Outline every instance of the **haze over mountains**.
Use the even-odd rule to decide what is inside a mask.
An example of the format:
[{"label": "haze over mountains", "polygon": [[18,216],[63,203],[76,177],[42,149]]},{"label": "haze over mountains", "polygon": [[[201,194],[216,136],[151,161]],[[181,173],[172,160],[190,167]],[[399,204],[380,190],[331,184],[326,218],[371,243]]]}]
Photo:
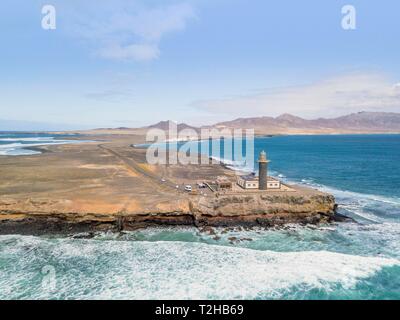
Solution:
[{"label": "haze over mountains", "polygon": [[[272,117],[264,116],[260,117],[240,118],[234,120],[221,122],[212,125],[196,127],[183,123],[177,124],[178,133],[184,129],[190,129],[198,132],[203,128],[254,129],[256,134],[262,135],[285,134],[324,134],[369,133],[400,133],[400,113],[372,112],[359,112],[331,119],[325,118],[321,118],[310,120],[289,114],[283,114],[277,117]],[[4,121],[0,120],[0,131],[47,131],[60,132],[60,130],[78,133],[101,134],[136,134],[143,135],[150,129],[158,128],[167,131],[171,122],[170,120],[162,121],[149,126],[138,128],[102,128],[90,130],[82,128],[78,130],[75,128],[53,124],[52,125],[26,121]]]},{"label": "haze over mountains", "polygon": [[[154,128],[164,130],[166,131],[169,130],[170,124],[173,121],[169,120],[166,120],[168,121],[161,121],[156,124],[145,127],[146,129],[150,129]],[[177,124],[177,131],[180,131],[186,129],[192,129],[197,131],[199,128],[185,124],[186,123],[181,123]]]},{"label": "haze over mountains", "polygon": [[[261,117],[244,118],[240,118],[230,121],[222,122],[209,126],[205,126],[197,128],[183,123],[178,124],[178,131],[188,128],[198,130],[201,128],[207,128],[254,129],[257,134],[302,134],[335,133],[400,133],[400,113],[370,112],[360,112],[331,119],[321,118],[309,120],[289,114],[283,114],[277,117],[269,117],[265,116]],[[156,128],[167,130],[169,125],[169,121],[163,121],[145,128]]]}]

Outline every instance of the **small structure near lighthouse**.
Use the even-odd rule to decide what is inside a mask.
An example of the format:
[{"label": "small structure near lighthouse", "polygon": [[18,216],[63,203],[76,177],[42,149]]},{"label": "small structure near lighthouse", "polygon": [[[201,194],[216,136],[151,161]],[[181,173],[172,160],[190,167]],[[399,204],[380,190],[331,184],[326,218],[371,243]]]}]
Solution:
[{"label": "small structure near lighthouse", "polygon": [[272,190],[282,190],[282,185],[280,181],[274,178],[268,176],[268,163],[270,162],[267,158],[266,152],[262,151],[259,156],[258,162],[259,166],[259,173],[258,178],[255,173],[238,177],[237,183],[241,188],[246,189],[255,190],[257,189],[261,191]]},{"label": "small structure near lighthouse", "polygon": [[258,189],[259,185],[259,183],[258,178],[254,175],[256,174],[248,174],[250,175],[240,176],[239,176],[237,180],[237,184],[244,189]]}]

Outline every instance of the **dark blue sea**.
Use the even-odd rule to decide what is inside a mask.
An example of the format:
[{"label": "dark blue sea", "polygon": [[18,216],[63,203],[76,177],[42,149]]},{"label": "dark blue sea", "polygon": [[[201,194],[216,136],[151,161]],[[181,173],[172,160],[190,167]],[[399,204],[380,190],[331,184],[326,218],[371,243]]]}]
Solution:
[{"label": "dark blue sea", "polygon": [[[284,229],[238,229],[229,231],[217,230],[218,240],[193,228],[155,228],[122,234],[99,234],[92,240],[51,237],[37,237],[14,235],[0,237],[0,298],[27,299],[31,298],[70,299],[84,298],[113,299],[185,299],[400,299],[400,135],[331,135],[327,136],[286,136],[255,139],[255,154],[265,149],[270,160],[270,173],[288,182],[300,184],[332,193],[339,203],[339,212],[351,217],[356,221],[317,226],[290,226]],[[247,240],[231,243],[231,237]]]}]

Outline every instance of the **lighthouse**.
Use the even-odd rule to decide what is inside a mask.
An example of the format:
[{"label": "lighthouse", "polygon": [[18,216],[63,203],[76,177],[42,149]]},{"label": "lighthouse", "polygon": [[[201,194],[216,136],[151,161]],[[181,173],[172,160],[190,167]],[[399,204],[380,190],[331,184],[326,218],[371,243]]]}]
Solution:
[{"label": "lighthouse", "polygon": [[259,164],[259,190],[267,190],[267,169],[268,163],[271,161],[267,160],[267,156],[265,151],[262,151],[259,156],[258,162]]}]

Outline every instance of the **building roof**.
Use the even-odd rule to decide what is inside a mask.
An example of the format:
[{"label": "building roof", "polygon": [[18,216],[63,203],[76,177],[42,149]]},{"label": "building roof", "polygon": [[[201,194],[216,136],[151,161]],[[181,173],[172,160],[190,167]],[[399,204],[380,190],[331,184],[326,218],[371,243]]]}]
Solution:
[{"label": "building roof", "polygon": [[[250,174],[246,175],[243,175],[239,177],[247,181],[258,181],[259,179],[258,175]],[[269,176],[267,176],[267,181],[270,182],[281,182],[281,181],[273,177]]]},{"label": "building roof", "polygon": [[216,180],[216,181],[221,182],[230,182],[230,181],[227,177],[223,176],[218,176]]},{"label": "building roof", "polygon": [[250,175],[244,175],[239,177],[246,181],[258,181],[258,177],[252,174],[248,174]]}]

